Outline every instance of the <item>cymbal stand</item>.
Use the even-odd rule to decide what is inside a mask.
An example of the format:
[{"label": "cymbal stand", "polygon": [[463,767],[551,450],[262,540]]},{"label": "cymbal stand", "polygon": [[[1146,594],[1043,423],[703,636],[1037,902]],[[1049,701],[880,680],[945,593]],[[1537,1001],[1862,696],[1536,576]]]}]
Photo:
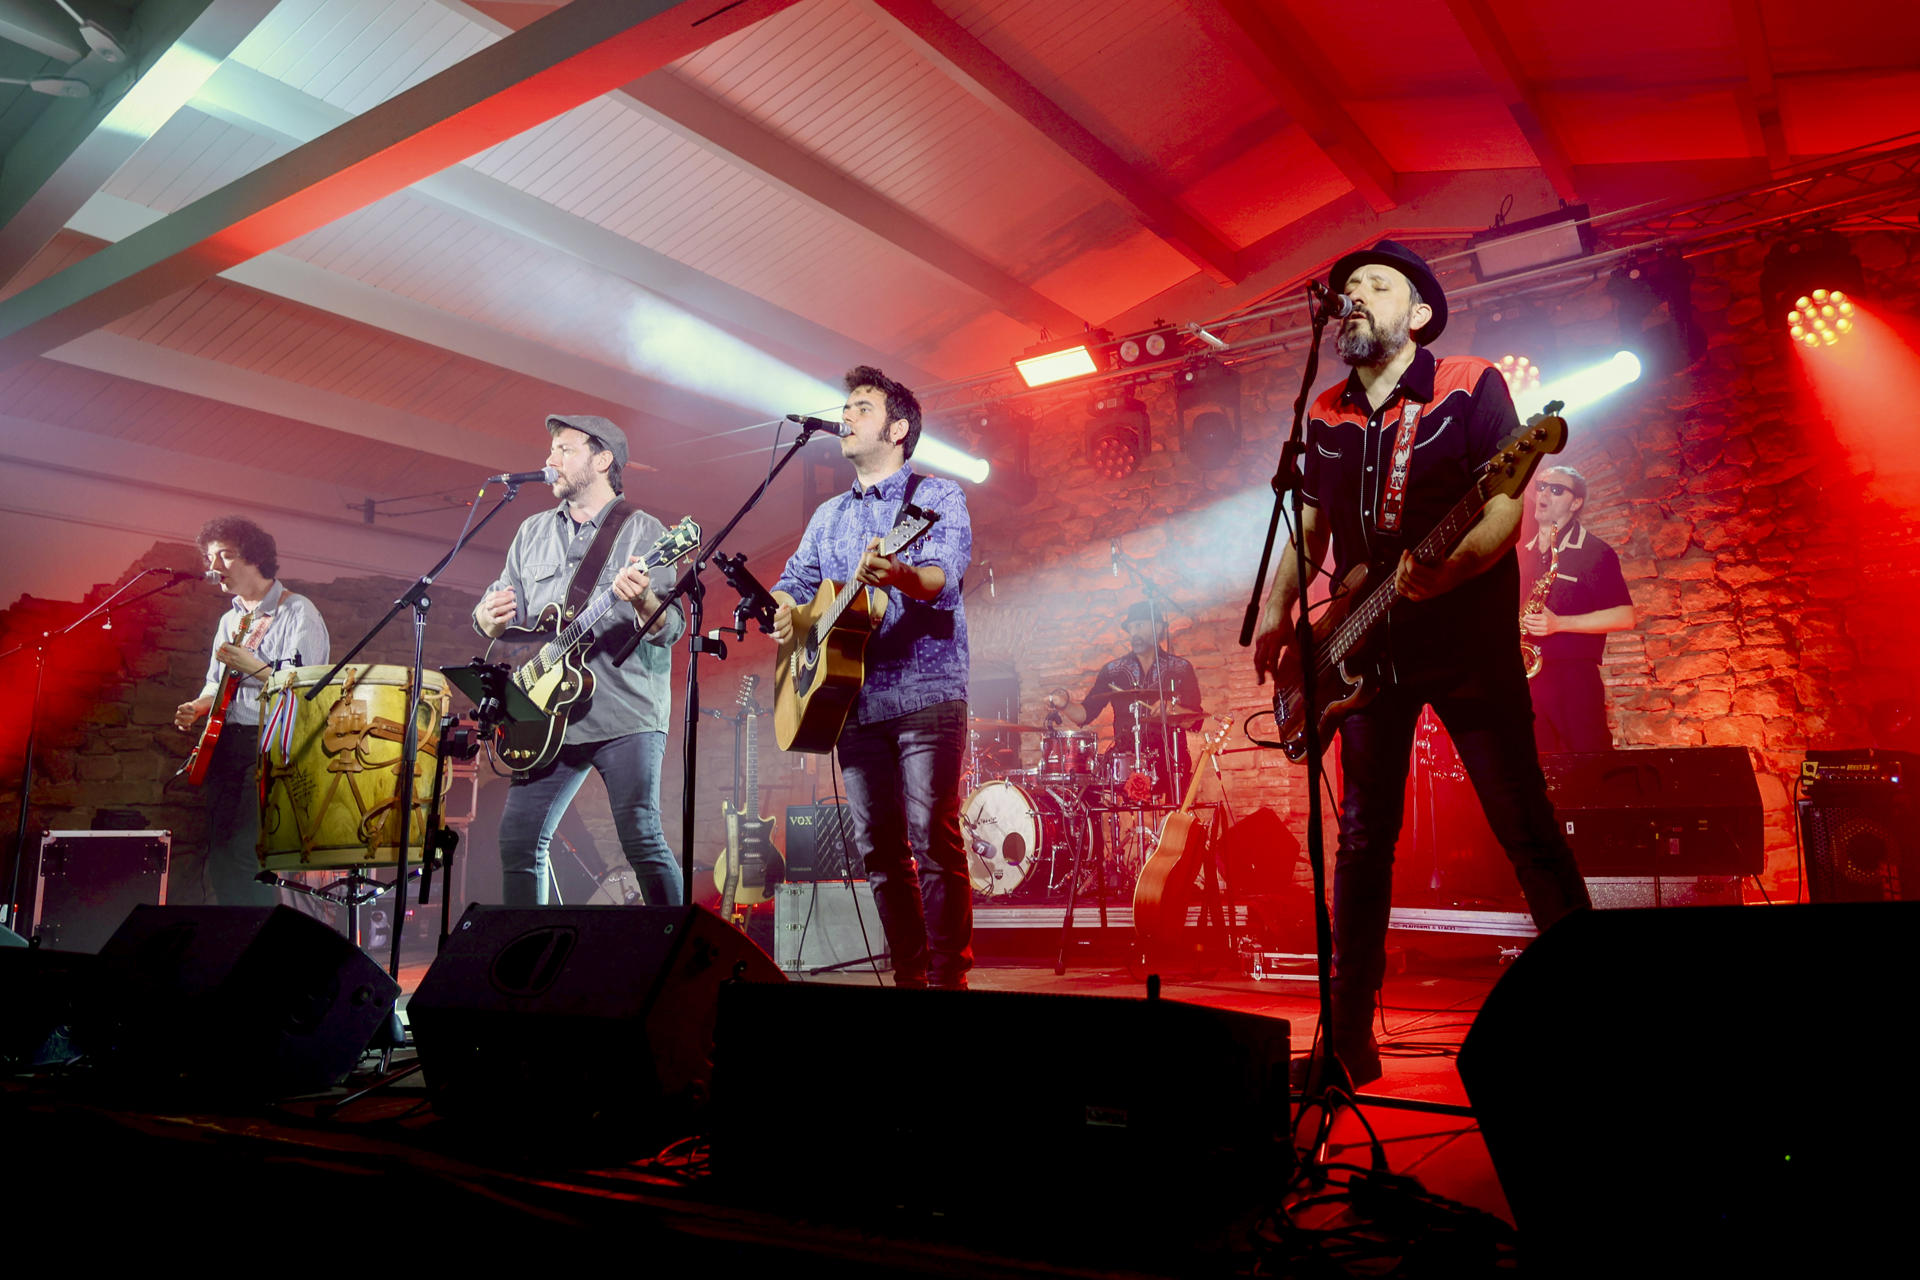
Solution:
[{"label": "cymbal stand", "polygon": [[[1071,870],[1069,876],[1067,901],[1063,915],[1061,938],[1056,960],[1055,975],[1064,975],[1081,873],[1082,852],[1091,852],[1092,838],[1092,829],[1090,821],[1085,828],[1086,840],[1073,840],[1074,849]],[[1102,856],[1094,858],[1094,867],[1099,927],[1103,932],[1109,927],[1106,870],[1107,857]],[[1073,802],[1081,808],[1083,817],[1091,817],[1083,800],[1077,799]]]}]

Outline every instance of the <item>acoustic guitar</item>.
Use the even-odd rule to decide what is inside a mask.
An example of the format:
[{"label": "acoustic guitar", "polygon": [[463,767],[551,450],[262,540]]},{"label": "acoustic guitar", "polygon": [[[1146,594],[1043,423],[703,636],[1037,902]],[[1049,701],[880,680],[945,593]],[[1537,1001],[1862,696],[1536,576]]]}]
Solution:
[{"label": "acoustic guitar", "polygon": [[[1324,746],[1341,719],[1371,701],[1385,681],[1377,639],[1392,606],[1400,599],[1394,584],[1396,560],[1356,565],[1339,585],[1314,625],[1315,681],[1312,713],[1317,716],[1320,743]],[[1537,415],[1505,441],[1480,471],[1473,486],[1411,552],[1416,560],[1426,564],[1442,563],[1478,520],[1490,500],[1498,494],[1519,497],[1544,458],[1565,448],[1568,426],[1559,416]],[[1306,755],[1306,703],[1297,647],[1288,645],[1274,683],[1274,711],[1280,744],[1290,760],[1299,761]]]},{"label": "acoustic guitar", "polygon": [[[202,785],[211,765],[216,744],[224,728],[225,720],[244,674],[229,664],[225,669],[210,708],[207,723],[186,761],[179,771],[191,785]],[[250,612],[242,616],[231,642],[236,645],[243,645],[256,616]]]},{"label": "acoustic guitar", "polygon": [[1222,716],[1217,732],[1207,739],[1199,753],[1180,808],[1167,817],[1155,849],[1141,868],[1136,884],[1133,905],[1136,952],[1150,968],[1172,960],[1190,958],[1198,962],[1203,941],[1196,929],[1185,939],[1188,908],[1193,905],[1210,834],[1192,810],[1207,763],[1224,742],[1232,724],[1231,717]]},{"label": "acoustic guitar", "polygon": [[784,861],[769,837],[774,820],[759,815],[757,753],[759,708],[753,700],[760,675],[745,675],[737,699],[743,713],[736,725],[736,735],[744,734],[744,781],[736,774],[736,804],[723,804],[727,841],[712,870],[721,892],[721,917],[744,929],[744,919],[736,912],[736,905],[751,905],[770,900],[776,885],[784,880]]},{"label": "acoustic guitar", "polygon": [[[775,676],[775,736],[782,750],[821,753],[832,752],[850,709],[864,682],[866,644],[884,614],[887,592],[851,581],[843,585],[826,579],[808,604],[793,606],[791,638],[780,647]],[[879,555],[893,556],[925,535],[941,517],[908,502],[879,547]]]},{"label": "acoustic guitar", "polygon": [[[563,745],[568,724],[585,714],[591,702],[593,677],[585,668],[585,658],[595,639],[594,627],[622,602],[610,585],[597,592],[574,614],[558,602],[548,604],[528,627],[507,627],[497,642],[510,645],[537,644],[540,648],[509,677],[546,716],[538,721],[505,721],[496,732],[495,745],[499,758],[515,772],[533,771],[551,762]],[[669,565],[699,549],[702,536],[700,526],[689,516],[663,532],[642,559],[650,571]]]}]

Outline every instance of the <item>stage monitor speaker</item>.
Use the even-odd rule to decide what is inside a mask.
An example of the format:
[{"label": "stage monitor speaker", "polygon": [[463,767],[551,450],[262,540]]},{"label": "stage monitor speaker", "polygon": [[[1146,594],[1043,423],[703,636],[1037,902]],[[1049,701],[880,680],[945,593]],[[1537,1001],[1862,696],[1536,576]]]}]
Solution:
[{"label": "stage monitor speaker", "polygon": [[[715,1173],[747,1194],[787,1202],[812,1198],[833,1209],[890,1210],[895,1206],[1076,1248],[1139,1243],[1137,1237],[1220,1225],[1236,1209],[1275,1203],[1293,1163],[1287,1129],[1289,1025],[1285,1020],[1177,1002],[993,991],[919,991],[816,983],[769,987],[734,986],[721,992],[710,1133]],[[769,1086],[769,1063],[795,1063],[816,1103],[837,1103],[809,1138],[789,1143],[770,1140],[781,1090]]]},{"label": "stage monitor speaker", "polygon": [[88,993],[94,988],[98,955],[87,952],[65,952],[7,942],[10,932],[0,927],[0,1065],[15,1070],[65,1061],[73,1057],[69,1031]]},{"label": "stage monitor speaker", "polygon": [[136,906],[99,952],[99,986],[83,1003],[74,1038],[105,1067],[141,1078],[180,1081],[250,1096],[279,1096],[324,1088],[340,1081],[355,1065],[393,1005],[399,987],[373,960],[330,927],[289,907]]},{"label": "stage monitor speaker", "polygon": [[851,829],[846,817],[847,807],[841,804],[788,805],[786,812],[785,838],[786,880],[790,882],[807,882],[848,878],[865,879],[865,872],[853,847]]},{"label": "stage monitor speaker", "polygon": [[530,908],[473,906],[464,914],[406,1007],[430,1098],[440,1114],[484,1119],[532,1136],[543,1130],[558,1141],[636,1130],[651,1132],[681,1124],[699,1110],[708,1089],[717,993],[728,982],[783,983],[785,978],[765,952],[706,908],[597,906]]},{"label": "stage monitor speaker", "polygon": [[1777,1274],[1791,1252],[1832,1253],[1833,1263],[1805,1274],[1866,1274],[1837,1261],[1840,1251],[1904,1231],[1912,1210],[1913,1154],[1920,1141],[1920,1092],[1911,1088],[1904,1016],[1919,992],[1912,943],[1920,933],[1920,903],[1588,911],[1568,916],[1525,950],[1491,990],[1461,1049],[1457,1066],[1521,1235],[1523,1270],[1545,1274],[1636,1274]]},{"label": "stage monitor speaker", "polygon": [[1757,876],[1764,868],[1763,813],[1754,768],[1744,747],[1695,747],[1542,754],[1541,760],[1554,810],[1583,874],[1607,876]]}]

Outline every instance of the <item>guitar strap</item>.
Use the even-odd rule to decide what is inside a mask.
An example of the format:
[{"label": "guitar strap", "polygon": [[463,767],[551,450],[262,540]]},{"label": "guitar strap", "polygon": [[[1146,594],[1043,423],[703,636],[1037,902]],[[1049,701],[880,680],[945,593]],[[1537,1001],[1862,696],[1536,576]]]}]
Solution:
[{"label": "guitar strap", "polygon": [[616,539],[634,508],[620,495],[613,502],[604,515],[596,536],[578,565],[570,582],[563,615],[569,622],[591,598]]}]

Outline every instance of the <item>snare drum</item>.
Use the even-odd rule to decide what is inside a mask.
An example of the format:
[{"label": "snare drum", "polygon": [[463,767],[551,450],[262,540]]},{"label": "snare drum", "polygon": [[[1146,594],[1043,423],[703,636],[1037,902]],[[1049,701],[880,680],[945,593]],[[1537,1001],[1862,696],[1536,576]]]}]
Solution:
[{"label": "snare drum", "polygon": [[318,665],[283,670],[270,677],[262,700],[260,864],[267,870],[284,871],[398,864],[400,837],[400,766],[409,702],[418,727],[418,755],[410,809],[409,862],[419,859],[426,839],[426,815],[437,764],[440,721],[450,706],[445,676],[434,670],[423,671],[424,697],[408,699],[409,667],[350,663],[310,701],[306,695],[332,668]]},{"label": "snare drum", "polygon": [[1096,736],[1092,730],[1056,730],[1048,730],[1043,739],[1040,773],[1044,778],[1088,784],[1092,781],[1095,764],[1099,754]]},{"label": "snare drum", "polygon": [[1132,803],[1143,803],[1153,798],[1158,789],[1157,767],[1153,756],[1149,754],[1114,751],[1100,759],[1098,773],[1101,784],[1112,789],[1119,798]]},{"label": "snare drum", "polygon": [[967,849],[970,882],[977,892],[992,897],[1004,897],[1027,885],[1031,891],[1045,892],[1051,882],[1068,874],[1076,841],[1083,855],[1092,845],[1091,821],[1084,809],[1070,798],[1040,789],[1031,790],[998,780],[976,789],[966,800],[960,820]]}]

